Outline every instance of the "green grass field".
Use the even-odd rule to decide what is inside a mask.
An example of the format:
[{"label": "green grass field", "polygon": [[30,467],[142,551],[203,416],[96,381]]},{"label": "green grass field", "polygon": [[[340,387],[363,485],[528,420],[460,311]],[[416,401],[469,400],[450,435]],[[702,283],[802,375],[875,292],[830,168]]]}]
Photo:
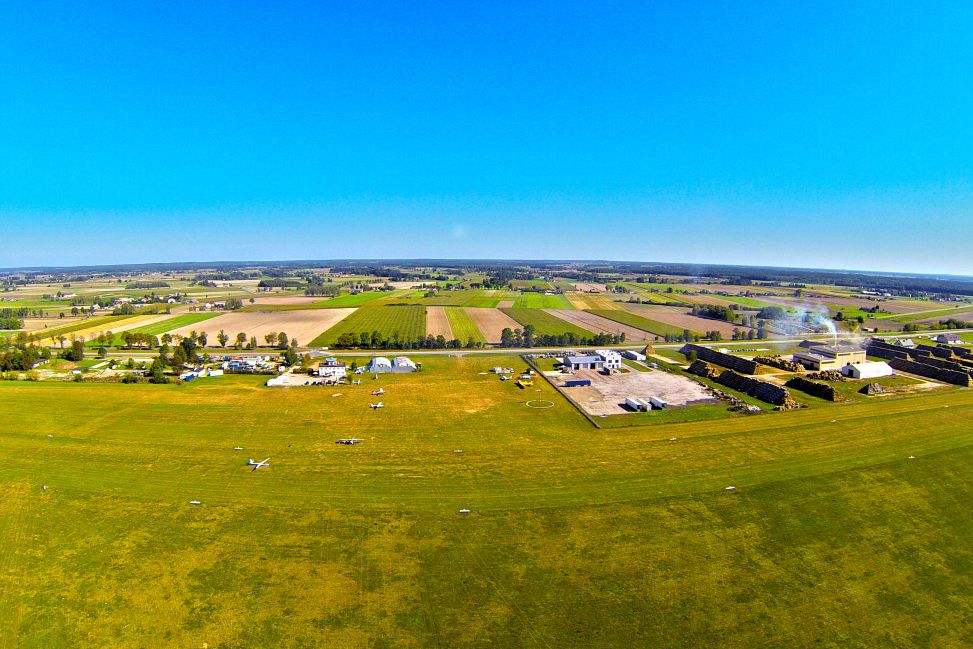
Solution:
[{"label": "green grass field", "polygon": [[425,306],[380,306],[372,304],[359,309],[311,341],[310,346],[329,346],[334,344],[338,337],[347,332],[355,333],[379,331],[390,338],[397,331],[402,341],[412,341],[426,334],[425,313]]},{"label": "green grass field", "polygon": [[[143,326],[134,328],[128,331],[135,333],[142,333],[157,336],[185,326],[196,324],[221,315],[220,312],[211,313],[205,312],[197,312],[179,315]],[[122,335],[117,333],[113,339],[112,345],[118,346],[123,344]]]},{"label": "green grass field", "polygon": [[[523,365],[516,357],[424,357],[424,371],[341,388],[342,398],[330,398],[331,389],[266,389],[258,376],[205,379],[182,386],[2,382],[0,395],[0,646],[44,649],[81,646],[142,647],[778,647],[969,646],[973,611],[973,519],[969,514],[973,457],[973,390],[817,407],[799,411],[596,430],[543,381],[530,393],[482,372],[495,365]],[[374,385],[384,386],[386,409],[372,412],[367,406]],[[245,460],[269,456],[271,468],[252,473]],[[334,439],[354,435],[366,440],[356,447],[338,446]],[[550,409],[525,408],[527,399],[549,400]]]},{"label": "green grass field", "polygon": [[514,301],[513,308],[565,309],[570,309],[574,308],[566,296],[562,294],[547,295],[540,293],[528,292],[523,294]]},{"label": "green grass field", "polygon": [[462,307],[446,307],[445,312],[455,339],[459,340],[465,344],[470,338],[475,342],[487,342],[471,318]]},{"label": "green grass field", "polygon": [[573,333],[582,338],[589,338],[594,335],[592,332],[565,321],[543,310],[534,308],[510,308],[501,310],[522,325],[532,324],[535,329],[535,333],[543,335],[555,335]]}]

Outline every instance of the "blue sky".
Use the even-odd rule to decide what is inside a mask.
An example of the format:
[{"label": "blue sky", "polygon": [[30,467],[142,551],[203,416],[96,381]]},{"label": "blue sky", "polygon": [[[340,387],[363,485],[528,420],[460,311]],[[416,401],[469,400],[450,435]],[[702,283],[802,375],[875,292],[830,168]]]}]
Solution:
[{"label": "blue sky", "polygon": [[0,266],[192,260],[381,257],[595,258],[833,267],[973,274],[973,3],[742,3],[726,2],[252,3],[246,2],[76,3],[6,0],[0,11]]}]

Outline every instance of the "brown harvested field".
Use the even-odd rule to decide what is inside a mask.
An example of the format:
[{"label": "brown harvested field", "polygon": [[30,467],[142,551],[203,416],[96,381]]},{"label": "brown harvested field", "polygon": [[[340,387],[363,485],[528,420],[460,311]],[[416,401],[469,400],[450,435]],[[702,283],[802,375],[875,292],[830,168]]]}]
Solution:
[{"label": "brown harvested field", "polygon": [[24,318],[24,324],[23,331],[29,332],[33,332],[47,328],[51,328],[56,327],[65,323],[65,319],[53,318]]},{"label": "brown harvested field", "polygon": [[734,302],[724,299],[718,296],[710,295],[704,295],[685,295],[679,297],[684,297],[696,303],[702,304],[722,306],[728,306]]},{"label": "brown harvested field", "polygon": [[250,337],[255,335],[260,345],[264,344],[263,337],[270,332],[285,332],[289,338],[296,338],[299,345],[307,345],[320,334],[329,329],[355,311],[355,308],[338,308],[334,309],[319,309],[260,312],[229,313],[201,322],[174,330],[172,334],[185,336],[194,330],[198,333],[205,332],[210,340],[215,343],[217,334],[223,329],[233,340],[240,331]]},{"label": "brown harvested field", "polygon": [[465,307],[464,310],[473,320],[480,332],[488,343],[499,343],[501,333],[504,328],[519,329],[523,327],[517,321],[498,309],[494,308],[472,307]]},{"label": "brown harvested field", "polygon": [[563,320],[594,333],[606,333],[614,335],[624,333],[626,341],[636,342],[656,339],[655,335],[637,328],[614,321],[585,311],[558,309],[545,309],[545,311]]},{"label": "brown harvested field", "polygon": [[513,308],[515,300],[500,300],[497,305],[497,308]]},{"label": "brown harvested field", "polygon": [[319,296],[287,295],[272,295],[265,297],[256,297],[255,305],[259,307],[263,305],[282,305],[303,304],[321,301],[326,298]]},{"label": "brown harvested field", "polygon": [[606,284],[596,283],[575,283],[575,290],[582,292],[587,292],[592,291],[603,292],[607,290]]},{"label": "brown harvested field", "polygon": [[430,306],[426,308],[426,315],[427,335],[437,336],[442,334],[448,341],[454,338],[452,330],[444,307],[440,306]]},{"label": "brown harvested field", "polygon": [[711,319],[692,315],[687,308],[649,305],[626,304],[625,309],[634,314],[681,329],[687,329],[692,332],[703,333],[710,331],[718,331],[727,339],[731,338],[734,328],[746,332],[749,328],[741,325],[729,323],[721,320]]},{"label": "brown harvested field", "polygon": [[568,292],[566,297],[576,309],[595,309],[593,310],[607,309],[616,310],[621,308],[618,302],[605,295],[597,294],[590,294],[575,292]]}]

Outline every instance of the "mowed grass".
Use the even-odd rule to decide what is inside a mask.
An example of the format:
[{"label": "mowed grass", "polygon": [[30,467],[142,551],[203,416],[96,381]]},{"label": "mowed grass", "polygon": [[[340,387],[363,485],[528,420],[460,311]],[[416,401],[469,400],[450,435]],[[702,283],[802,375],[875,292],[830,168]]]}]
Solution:
[{"label": "mowed grass", "polygon": [[397,332],[401,341],[413,341],[426,335],[425,306],[407,306],[367,305],[359,309],[311,341],[310,346],[332,346],[343,333],[359,334],[363,332],[371,333],[377,331],[390,338]]},{"label": "mowed grass", "polygon": [[[968,645],[973,597],[969,467],[973,461],[973,391],[815,408],[800,411],[597,431],[542,381],[531,393],[482,372],[495,365],[521,365],[516,357],[424,358],[424,371],[342,388],[343,398],[330,398],[331,389],[266,389],[260,377],[221,377],[180,386],[0,383],[0,623],[0,637],[8,647],[275,646],[833,647]],[[374,385],[385,387],[385,410],[366,407]],[[244,464],[249,457],[271,457],[271,468],[252,473]],[[366,441],[354,447],[336,446],[334,439],[354,434]],[[549,410],[525,408],[530,397],[555,403]]]},{"label": "mowed grass", "polygon": [[533,308],[509,308],[500,310],[524,326],[529,324],[533,325],[536,334],[549,335],[556,335],[572,333],[582,338],[589,338],[596,335],[592,332],[565,321],[541,309]]},{"label": "mowed grass", "polygon": [[523,294],[514,301],[513,308],[564,309],[573,309],[574,307],[564,294],[560,294],[546,295],[542,293],[528,292]]},{"label": "mowed grass", "polygon": [[445,312],[455,339],[459,340],[465,344],[470,338],[475,342],[486,343],[485,339],[474,322],[462,307],[446,307]]}]

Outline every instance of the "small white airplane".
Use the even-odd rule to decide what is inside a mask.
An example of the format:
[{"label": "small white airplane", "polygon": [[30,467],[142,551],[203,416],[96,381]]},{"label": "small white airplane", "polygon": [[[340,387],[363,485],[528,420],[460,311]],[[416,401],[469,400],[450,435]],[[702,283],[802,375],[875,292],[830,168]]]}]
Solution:
[{"label": "small white airplane", "polygon": [[384,388],[379,388],[378,390],[375,390],[370,393],[374,396],[383,395],[384,393]]},{"label": "small white airplane", "polygon": [[252,466],[253,467],[252,471],[255,471],[260,468],[265,466],[269,466],[269,461],[270,457],[269,457],[259,462],[255,462],[251,457],[248,462],[248,466]]},{"label": "small white airplane", "polygon": [[347,438],[343,439],[339,439],[336,443],[344,445],[353,445],[364,441],[363,439],[357,438]]},{"label": "small white airplane", "polygon": [[384,407],[383,401],[382,403],[381,401],[376,404],[370,403],[370,407],[373,409],[379,409]]}]

